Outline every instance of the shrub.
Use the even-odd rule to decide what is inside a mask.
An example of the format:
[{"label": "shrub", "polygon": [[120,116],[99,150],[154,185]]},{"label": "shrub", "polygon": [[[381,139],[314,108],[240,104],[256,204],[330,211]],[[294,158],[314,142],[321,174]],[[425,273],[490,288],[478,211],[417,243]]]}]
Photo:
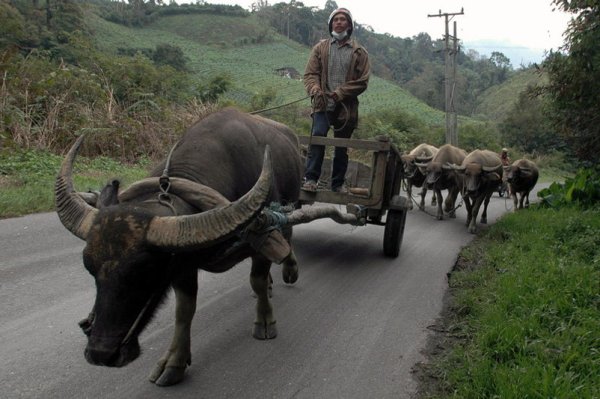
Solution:
[{"label": "shrub", "polygon": [[576,205],[585,208],[596,206],[600,201],[600,166],[593,169],[580,169],[573,178],[567,178],[564,184],[554,182],[547,188],[539,191],[537,196],[541,198],[541,206],[559,207],[571,205]]}]

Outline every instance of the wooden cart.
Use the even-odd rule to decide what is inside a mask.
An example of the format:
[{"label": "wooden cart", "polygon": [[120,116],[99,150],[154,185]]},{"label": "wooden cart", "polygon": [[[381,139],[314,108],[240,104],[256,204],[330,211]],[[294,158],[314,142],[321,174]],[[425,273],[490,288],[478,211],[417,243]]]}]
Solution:
[{"label": "wooden cart", "polygon": [[[408,198],[400,195],[401,184],[403,176],[403,169],[398,148],[385,136],[379,136],[372,140],[344,139],[312,136],[299,136],[301,145],[317,145],[345,147],[372,152],[372,163],[370,167],[356,161],[349,161],[348,171],[346,175],[346,183],[349,189],[349,193],[339,193],[333,192],[327,187],[319,188],[316,192],[300,191],[300,204],[326,203],[351,206],[363,224],[372,224],[385,226],[383,241],[383,252],[386,257],[398,257],[402,241],[409,202]],[[323,167],[321,180],[329,181],[331,160],[326,159]]]}]

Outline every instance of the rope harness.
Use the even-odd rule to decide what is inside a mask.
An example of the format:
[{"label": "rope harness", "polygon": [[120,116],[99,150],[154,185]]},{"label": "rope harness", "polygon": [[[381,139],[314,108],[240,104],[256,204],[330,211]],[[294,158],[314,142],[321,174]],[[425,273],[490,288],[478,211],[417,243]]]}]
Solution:
[{"label": "rope harness", "polygon": [[234,244],[234,246],[239,246],[246,243],[256,250],[260,250],[268,238],[270,232],[277,230],[281,232],[288,221],[287,215],[295,209],[292,205],[284,206],[276,202],[271,202],[270,206],[264,208],[258,217],[238,234],[240,241]]},{"label": "rope harness", "polygon": [[177,141],[172,147],[169,152],[165,165],[163,172],[159,179],[159,187],[161,192],[158,195],[158,203],[169,208],[175,217],[178,213],[173,205],[173,200],[169,192],[171,185],[170,179],[168,173],[170,166],[172,156],[175,149],[181,141]]},{"label": "rope harness", "polygon": [[[258,251],[268,238],[271,231],[276,230],[281,231],[288,221],[287,214],[291,213],[294,209],[293,205],[283,206],[276,202],[272,202],[268,207],[263,209],[260,215],[240,232],[237,235],[239,239],[225,254],[229,253],[243,244],[248,244]],[[171,183],[169,175],[169,170],[173,153],[180,142],[174,144],[169,152],[162,174],[159,179],[159,186],[160,190],[157,201],[160,204],[169,208],[175,217],[177,212],[174,206],[172,196],[168,193],[171,187]]]},{"label": "rope harness", "polygon": [[294,104],[305,100],[309,98],[310,98],[310,96],[306,96],[306,97],[301,98],[284,104],[272,107],[254,111],[248,113],[252,115],[257,114],[280,108]]}]

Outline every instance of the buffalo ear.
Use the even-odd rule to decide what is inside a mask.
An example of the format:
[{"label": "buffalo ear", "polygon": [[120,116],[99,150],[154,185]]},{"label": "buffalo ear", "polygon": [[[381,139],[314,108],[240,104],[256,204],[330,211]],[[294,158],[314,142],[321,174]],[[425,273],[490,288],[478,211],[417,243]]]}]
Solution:
[{"label": "buffalo ear", "polygon": [[530,168],[520,168],[520,174],[525,177],[530,177],[532,174],[532,172]]},{"label": "buffalo ear", "polygon": [[119,204],[119,200],[118,197],[120,185],[120,180],[114,179],[109,181],[101,191],[98,197],[98,202],[97,200],[96,206],[98,209],[110,206]]}]

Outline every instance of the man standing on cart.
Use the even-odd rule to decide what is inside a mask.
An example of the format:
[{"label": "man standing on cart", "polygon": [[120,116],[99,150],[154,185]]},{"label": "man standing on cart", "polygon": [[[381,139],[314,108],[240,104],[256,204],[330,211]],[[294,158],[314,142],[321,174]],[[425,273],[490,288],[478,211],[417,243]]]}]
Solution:
[{"label": "man standing on cart", "polygon": [[[304,73],[304,83],[306,91],[312,98],[313,105],[312,116],[312,135],[325,137],[332,125],[335,138],[350,138],[358,123],[358,96],[367,89],[370,72],[368,52],[351,37],[353,30],[353,20],[350,11],[345,8],[338,8],[329,15],[328,26],[331,38],[322,40],[313,47]],[[321,145],[309,145],[303,190],[312,192],[316,191],[326,148]],[[348,164],[347,147],[335,147],[331,180],[331,190],[335,192],[348,193],[344,182]]]}]

